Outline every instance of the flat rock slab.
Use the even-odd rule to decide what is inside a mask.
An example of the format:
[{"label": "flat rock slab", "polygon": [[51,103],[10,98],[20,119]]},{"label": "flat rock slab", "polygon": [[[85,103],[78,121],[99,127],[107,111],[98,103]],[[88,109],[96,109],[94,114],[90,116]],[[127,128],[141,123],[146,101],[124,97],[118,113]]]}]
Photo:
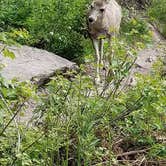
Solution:
[{"label": "flat rock slab", "polygon": [[[52,76],[57,72],[55,71],[60,71],[62,70],[75,68],[76,64],[54,54],[50,52],[43,50],[26,46],[22,46],[18,47],[14,46],[7,47],[7,49],[8,49],[14,53],[16,57],[13,60],[5,57],[0,54],[0,63],[4,64],[6,66],[2,69],[1,73],[3,77],[9,80],[16,78],[21,81],[31,80],[35,81],[39,84],[42,84],[42,82]],[[1,50],[4,46],[5,45],[0,44],[0,45]]]}]

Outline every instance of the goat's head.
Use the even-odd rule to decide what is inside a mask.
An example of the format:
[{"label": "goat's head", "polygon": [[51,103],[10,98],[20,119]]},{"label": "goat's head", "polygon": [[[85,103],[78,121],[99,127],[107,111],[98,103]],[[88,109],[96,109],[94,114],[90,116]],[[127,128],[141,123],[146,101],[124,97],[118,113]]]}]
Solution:
[{"label": "goat's head", "polygon": [[88,16],[88,20],[89,24],[92,24],[98,21],[102,20],[103,17],[106,9],[107,3],[108,5],[109,0],[94,0],[91,4],[89,8]]}]

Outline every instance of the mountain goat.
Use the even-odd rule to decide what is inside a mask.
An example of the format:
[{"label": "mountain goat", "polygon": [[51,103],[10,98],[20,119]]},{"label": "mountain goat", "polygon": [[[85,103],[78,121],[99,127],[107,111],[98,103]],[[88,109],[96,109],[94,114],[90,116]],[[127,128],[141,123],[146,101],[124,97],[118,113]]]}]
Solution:
[{"label": "mountain goat", "polygon": [[94,0],[89,8],[87,18],[88,27],[88,31],[92,40],[95,51],[97,63],[96,80],[98,82],[100,82],[100,72],[99,68],[100,63],[103,64],[104,64],[103,59],[104,61],[103,52],[104,38],[108,38],[110,42],[110,40],[112,35],[119,31],[122,15],[121,8],[115,0]]}]

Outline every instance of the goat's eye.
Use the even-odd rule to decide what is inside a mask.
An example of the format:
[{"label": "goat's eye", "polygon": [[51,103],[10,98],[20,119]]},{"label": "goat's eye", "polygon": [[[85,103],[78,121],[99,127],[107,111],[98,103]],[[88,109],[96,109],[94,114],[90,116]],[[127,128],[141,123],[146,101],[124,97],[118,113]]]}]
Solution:
[{"label": "goat's eye", "polygon": [[103,8],[101,8],[100,11],[103,12],[106,10]]},{"label": "goat's eye", "polygon": [[93,7],[95,6],[91,5],[91,9],[95,8]]}]

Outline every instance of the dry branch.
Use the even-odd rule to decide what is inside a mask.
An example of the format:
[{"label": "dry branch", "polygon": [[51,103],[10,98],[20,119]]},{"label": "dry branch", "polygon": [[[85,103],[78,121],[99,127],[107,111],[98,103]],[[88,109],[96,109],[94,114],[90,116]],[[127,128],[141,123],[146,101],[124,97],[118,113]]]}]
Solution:
[{"label": "dry branch", "polygon": [[140,153],[144,153],[148,151],[150,148],[146,148],[148,149],[138,150],[127,152],[120,154],[117,155],[117,159],[119,157],[125,156],[132,155]]}]

